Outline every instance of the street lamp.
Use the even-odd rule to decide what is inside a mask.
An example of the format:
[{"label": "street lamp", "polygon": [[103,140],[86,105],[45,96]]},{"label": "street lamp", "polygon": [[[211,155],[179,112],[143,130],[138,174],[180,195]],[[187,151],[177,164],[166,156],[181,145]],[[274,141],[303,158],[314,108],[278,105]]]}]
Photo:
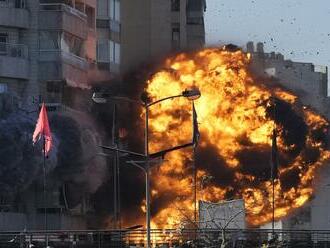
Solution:
[{"label": "street lamp", "polygon": [[147,248],[151,248],[150,229],[151,216],[150,212],[150,159],[158,157],[164,157],[166,153],[183,148],[194,145],[194,141],[190,142],[186,144],[177,146],[151,154],[149,152],[149,108],[154,105],[164,101],[176,98],[183,97],[187,98],[189,100],[193,101],[199,98],[201,94],[199,90],[195,88],[190,90],[186,89],[180,94],[167,97],[151,102],[146,101],[142,102],[125,97],[112,96],[107,93],[102,93],[94,92],[92,98],[93,101],[97,103],[105,103],[109,100],[122,101],[136,103],[142,106],[145,110],[145,129],[144,152],[143,154],[121,149],[117,147],[99,146],[105,149],[129,154],[141,157],[144,159],[144,166],[139,165],[136,161],[129,161],[130,164],[134,165],[144,171],[146,178],[146,218],[147,240]]}]

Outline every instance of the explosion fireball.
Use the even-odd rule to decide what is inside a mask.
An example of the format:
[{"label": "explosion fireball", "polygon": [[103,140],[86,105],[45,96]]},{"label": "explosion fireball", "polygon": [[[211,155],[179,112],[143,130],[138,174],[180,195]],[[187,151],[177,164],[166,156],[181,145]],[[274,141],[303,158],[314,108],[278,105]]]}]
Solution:
[{"label": "explosion fireball", "polygon": [[[277,141],[279,162],[279,178],[275,180],[275,213],[276,219],[286,216],[291,212],[305,204],[313,194],[312,184],[316,171],[330,156],[326,142],[329,126],[327,121],[299,103],[299,99],[293,94],[276,86],[256,81],[249,71],[250,55],[240,51],[229,51],[224,48],[211,48],[188,54],[180,54],[172,58],[167,59],[162,69],[153,75],[147,83],[146,89],[150,97],[154,100],[177,94],[188,88],[197,87],[203,94],[195,103],[201,137],[196,155],[198,199],[215,202],[228,199],[242,198],[245,202],[247,221],[253,227],[270,221],[272,217],[272,189],[270,177],[270,162],[273,129],[276,127],[278,135]],[[194,202],[193,204],[192,148],[169,153],[162,164],[152,170],[152,203],[153,227],[162,228],[172,228],[188,218],[193,219]],[[179,99],[166,101],[150,108],[150,151],[154,152],[176,145],[184,143],[192,138],[191,105],[186,99]],[[275,107],[270,103],[275,102]]]}]

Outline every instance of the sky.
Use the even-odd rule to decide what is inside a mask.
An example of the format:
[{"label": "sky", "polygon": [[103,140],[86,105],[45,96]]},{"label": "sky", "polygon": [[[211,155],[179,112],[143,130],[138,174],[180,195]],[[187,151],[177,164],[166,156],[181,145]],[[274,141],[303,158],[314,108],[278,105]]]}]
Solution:
[{"label": "sky", "polygon": [[245,45],[247,41],[264,42],[266,52],[274,51],[282,53],[286,59],[290,59],[294,61],[311,62],[317,65],[323,65],[330,66],[330,0],[206,0],[207,8],[205,15],[206,37],[207,45],[213,45],[231,43],[241,46]]}]

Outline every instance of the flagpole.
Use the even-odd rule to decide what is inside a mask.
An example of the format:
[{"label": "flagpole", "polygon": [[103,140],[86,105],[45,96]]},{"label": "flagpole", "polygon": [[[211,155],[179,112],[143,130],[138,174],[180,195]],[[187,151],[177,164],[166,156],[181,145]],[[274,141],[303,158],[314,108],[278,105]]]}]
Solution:
[{"label": "flagpole", "polygon": [[275,220],[275,193],[274,176],[273,174],[272,181],[272,234],[274,238],[274,234]]},{"label": "flagpole", "polygon": [[197,115],[195,107],[194,102],[192,102],[193,116],[193,174],[194,186],[193,184],[194,190],[194,217],[195,233],[194,231],[195,237],[195,241],[197,238],[197,234],[196,230],[198,229],[197,220],[197,173],[196,156],[197,148],[200,134],[199,134],[197,118]]},{"label": "flagpole", "polygon": [[49,152],[52,145],[52,140],[51,133],[48,121],[47,113],[46,108],[44,103],[42,103],[38,119],[35,130],[34,131],[32,137],[32,141],[34,145],[41,137],[43,141],[43,193],[44,221],[45,239],[46,247],[48,247],[48,236],[47,232],[48,230],[47,209],[47,202],[46,198],[47,194],[46,173],[46,156],[48,152]]},{"label": "flagpole", "polygon": [[[273,109],[273,113],[274,127],[272,136],[272,155],[271,164],[272,164],[271,168],[272,188],[272,236],[274,239],[275,231],[275,186],[275,179],[277,171],[277,150],[276,141],[277,137],[276,128],[276,109],[275,100],[273,96],[272,99]],[[276,172],[275,169],[275,165],[276,167]]]},{"label": "flagpole", "polygon": [[194,144],[193,151],[193,161],[194,177],[194,222],[196,226],[197,220],[197,176],[196,159],[196,144]]},{"label": "flagpole", "polygon": [[46,165],[46,140],[44,132],[43,133],[43,194],[44,212],[44,228],[46,232],[45,235],[46,247],[48,247],[48,237],[47,233],[48,229],[47,210],[46,201]]},{"label": "flagpole", "polygon": [[196,117],[195,111],[194,102],[192,102],[193,114],[193,119],[194,117],[193,124],[193,133],[194,131],[193,138],[194,143],[193,146],[193,164],[194,182],[194,223],[196,226],[197,220],[197,177],[196,158],[196,151],[197,147],[196,134],[196,126],[195,126],[197,122]]},{"label": "flagpole", "polygon": [[[113,203],[114,225],[114,229],[117,229],[118,227],[118,202],[117,204],[118,196],[118,182],[117,178],[118,170],[118,163],[117,165],[118,159],[118,152],[116,152],[113,162]],[[116,141],[116,104],[114,104],[113,110],[113,114],[112,133],[112,145],[116,146],[118,145]]]}]

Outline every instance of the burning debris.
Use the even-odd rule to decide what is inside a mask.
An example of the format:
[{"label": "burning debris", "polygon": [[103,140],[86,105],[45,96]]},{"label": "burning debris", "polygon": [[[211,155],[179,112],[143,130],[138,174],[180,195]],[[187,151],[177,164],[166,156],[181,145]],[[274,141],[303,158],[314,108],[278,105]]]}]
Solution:
[{"label": "burning debris", "polygon": [[[202,93],[202,97],[196,102],[201,140],[197,151],[198,183],[198,200],[217,202],[230,199],[244,199],[245,203],[247,223],[252,226],[259,225],[272,220],[272,190],[270,176],[272,133],[276,127],[278,134],[279,179],[275,179],[275,213],[276,219],[283,217],[306,203],[313,194],[312,184],[316,169],[322,165],[330,156],[327,141],[329,125],[325,119],[303,106],[295,95],[276,86],[256,81],[248,70],[250,56],[239,50],[227,50],[223,48],[206,49],[190,54],[180,54],[172,58],[167,59],[161,70],[154,74],[147,83],[146,89],[153,100],[176,94],[188,88],[197,87]],[[191,169],[192,151],[188,149],[168,154],[165,162],[153,171],[152,195],[153,227],[172,228],[189,215],[193,220],[193,181]],[[181,99],[164,102],[150,109],[150,148],[153,152],[179,144],[191,139],[191,108],[188,100]],[[206,176],[213,176],[209,183],[201,183]],[[182,216],[182,208],[189,212]]]}]

